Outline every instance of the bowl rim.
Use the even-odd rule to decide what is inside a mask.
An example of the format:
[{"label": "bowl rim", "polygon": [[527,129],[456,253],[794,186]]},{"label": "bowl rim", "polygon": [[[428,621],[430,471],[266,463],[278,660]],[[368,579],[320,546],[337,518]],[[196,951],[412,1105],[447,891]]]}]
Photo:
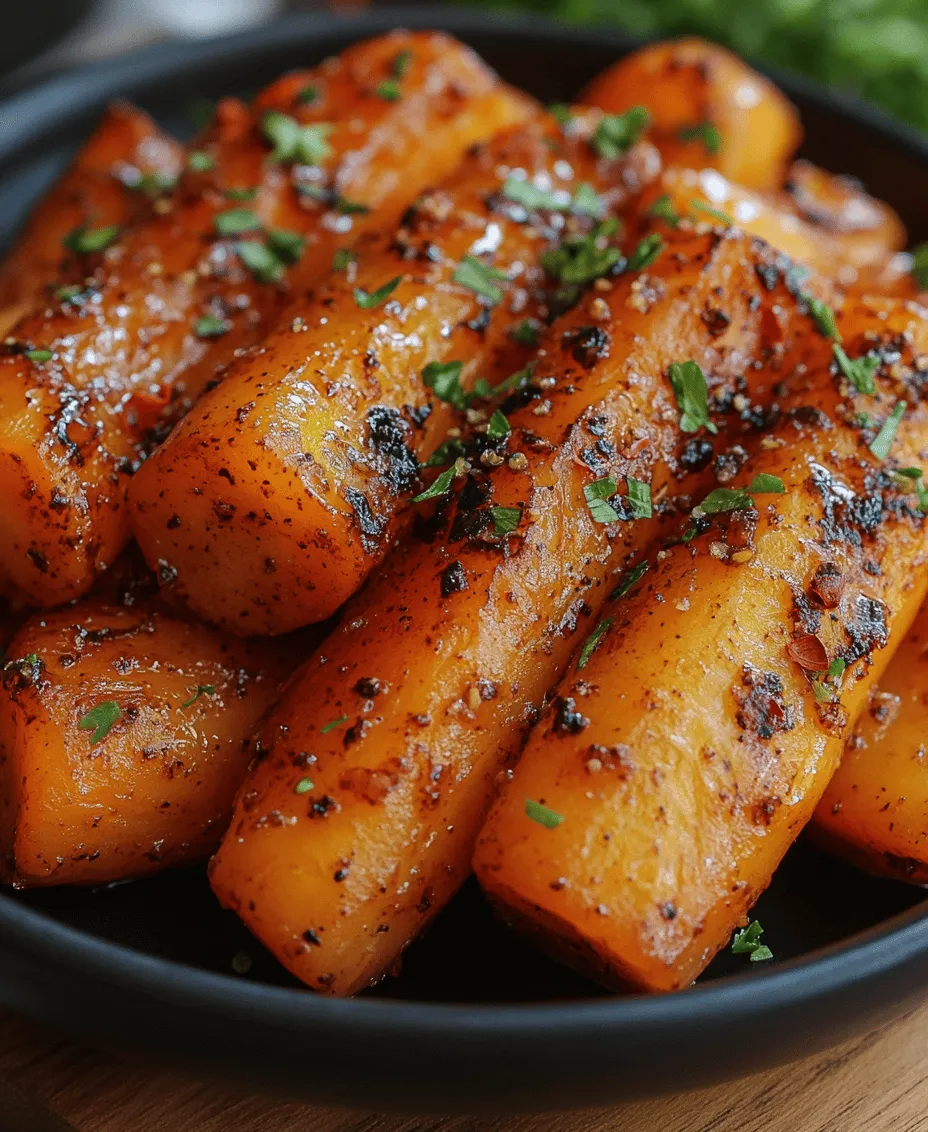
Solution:
[{"label": "bowl rim", "polygon": [[[611,996],[531,1004],[426,1002],[387,998],[332,999],[315,995],[303,988],[284,988],[213,972],[139,951],[70,927],[0,892],[0,950],[20,950],[34,963],[51,965],[60,975],[92,979],[96,986],[195,1011],[220,1012],[226,1020],[256,1021],[333,1035],[441,1040],[466,1034],[495,1046],[499,1039],[579,1038],[608,1031],[614,1037],[644,1026],[661,1029],[684,1023],[755,1023],[760,1014],[828,1001],[851,985],[885,979],[910,967],[928,967],[928,900],[848,939],[751,974],[734,974],[663,996]],[[374,35],[395,27],[434,28],[462,36],[489,35],[557,42],[579,49],[595,44],[623,54],[645,41],[609,26],[578,27],[535,16],[515,16],[464,8],[435,8],[422,4],[378,9],[348,16],[315,12],[299,14],[245,32],[193,42],[158,44],[72,70],[15,92],[0,100],[0,155],[9,160],[89,114],[123,91],[139,97],[204,62],[216,65],[316,38]],[[759,66],[791,95],[843,115],[906,151],[928,169],[928,138],[867,102],[822,88],[805,78]]]}]

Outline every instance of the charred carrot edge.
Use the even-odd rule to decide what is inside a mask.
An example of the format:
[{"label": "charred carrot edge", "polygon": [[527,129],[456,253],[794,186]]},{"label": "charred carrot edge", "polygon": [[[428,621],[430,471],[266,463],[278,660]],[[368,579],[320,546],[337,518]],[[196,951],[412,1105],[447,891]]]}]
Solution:
[{"label": "charred carrot edge", "polygon": [[[648,543],[687,500],[688,479],[710,466],[717,448],[711,428],[728,418],[737,434],[766,413],[774,394],[777,358],[792,344],[789,311],[805,305],[785,286],[785,264],[761,243],[743,235],[677,233],[646,271],[626,274],[582,301],[543,336],[532,381],[504,410],[512,432],[496,444],[500,464],[462,477],[452,502],[387,559],[368,587],[347,605],[340,627],[297,676],[261,733],[262,754],[238,797],[235,816],[210,870],[213,889],[297,977],[324,993],[348,995],[380,977],[467,877],[475,838],[498,781],[515,759],[525,734],[576,644],[592,631],[598,608],[619,580],[617,565]],[[692,387],[685,433],[681,431],[681,408],[667,375],[672,363],[700,364],[712,389]],[[314,788],[303,795],[296,786],[308,776]],[[648,497],[654,517],[638,519]]]},{"label": "charred carrot edge", "polygon": [[[235,353],[258,340],[293,289],[311,285],[330,268],[334,253],[366,232],[394,224],[402,210],[431,179],[450,170],[470,143],[528,112],[527,100],[504,88],[470,50],[437,33],[398,33],[356,46],[313,70],[285,77],[261,93],[253,109],[224,99],[212,128],[197,142],[180,185],[165,213],[121,233],[108,226],[80,229],[69,242],[83,260],[84,287],[22,320],[14,330],[15,346],[0,362],[0,486],[13,503],[0,517],[0,575],[40,605],[58,602],[84,594],[130,536],[125,498],[130,475],[158,439]],[[403,57],[406,61],[397,99],[378,91]]]},{"label": "charred carrot edge", "polygon": [[831,852],[871,873],[921,885],[928,883],[928,776],[925,749],[926,696],[928,692],[928,606],[923,606],[912,628],[893,657],[860,716],[843,753],[841,763],[816,810],[808,831],[816,841]]},{"label": "charred carrot edge", "polygon": [[[564,127],[545,115],[471,152],[452,177],[408,210],[399,229],[368,248],[316,294],[313,305],[297,304],[265,340],[259,355],[240,360],[138,474],[130,494],[137,538],[152,566],[164,563],[172,590],[208,620],[240,632],[276,633],[329,616],[359,587],[396,537],[404,504],[425,486],[419,470],[452,428],[483,427],[494,410],[492,392],[526,364],[544,321],[599,276],[601,284],[622,259],[607,226],[658,169],[657,153],[646,141],[604,158],[596,142],[603,117],[599,113],[575,111]],[[215,562],[230,564],[217,578]],[[486,394],[468,395],[473,385]]]},{"label": "charred carrot edge", "polygon": [[[582,651],[481,832],[474,862],[479,881],[504,915],[547,949],[610,985],[630,983],[645,990],[669,990],[689,984],[738,927],[814,810],[840,758],[848,729],[905,633],[926,591],[924,515],[893,469],[915,463],[928,442],[928,412],[921,397],[919,361],[928,346],[928,315],[917,307],[883,300],[848,308],[836,322],[827,307],[811,305],[811,335],[776,424],[754,445],[735,482],[700,501],[687,531],[655,561],[635,594],[605,610],[591,646]],[[840,348],[858,367],[835,362]]]}]

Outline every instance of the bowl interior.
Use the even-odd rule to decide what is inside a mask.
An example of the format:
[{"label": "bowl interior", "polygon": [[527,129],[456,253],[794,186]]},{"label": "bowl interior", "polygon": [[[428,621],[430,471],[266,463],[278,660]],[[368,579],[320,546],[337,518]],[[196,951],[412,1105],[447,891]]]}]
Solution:
[{"label": "bowl interior", "polygon": [[[68,160],[77,139],[89,132],[101,101],[117,93],[136,99],[176,134],[190,135],[198,103],[225,92],[247,94],[286,69],[310,64],[357,38],[357,31],[305,21],[303,34],[288,36],[260,31],[196,57],[195,66],[183,49],[128,73],[114,68],[112,81],[76,79],[72,106],[43,102],[37,109],[37,133],[28,146],[0,137],[0,243],[8,242],[32,203]],[[13,899],[89,934],[157,956],[224,974],[249,968],[242,978],[290,986],[294,981],[213,898],[200,868],[97,890],[65,889],[23,894]],[[472,883],[405,957],[401,972],[370,993],[380,996],[447,1002],[491,1001],[530,1002],[583,998],[602,993],[594,986],[526,948],[496,925]],[[924,893],[899,883],[866,878],[800,843],[792,850],[756,909],[777,958],[792,958],[849,938],[923,901]],[[900,210],[914,240],[928,238],[928,153],[863,110],[848,111],[839,101],[789,83],[806,125],[805,155],[830,169],[856,175]],[[595,37],[565,29],[533,32],[531,42],[485,19],[462,33],[503,76],[546,100],[567,100],[631,44],[615,34]],[[735,972],[757,978],[764,970],[724,953],[709,967],[705,981]],[[456,22],[434,13],[436,23]]]}]

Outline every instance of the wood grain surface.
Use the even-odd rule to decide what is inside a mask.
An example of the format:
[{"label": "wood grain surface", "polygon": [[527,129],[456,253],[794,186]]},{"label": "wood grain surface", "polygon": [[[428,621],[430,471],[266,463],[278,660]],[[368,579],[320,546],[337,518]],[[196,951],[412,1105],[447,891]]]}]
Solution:
[{"label": "wood grain surface", "polygon": [[[402,1117],[331,1110],[266,1098],[161,1072],[58,1036],[8,1014],[0,1013],[0,1132],[621,1132],[928,1132],[928,1003],[914,1013],[822,1055],[732,1084],[613,1109],[527,1117]],[[763,1042],[763,1033],[745,1035],[745,1040]]]}]

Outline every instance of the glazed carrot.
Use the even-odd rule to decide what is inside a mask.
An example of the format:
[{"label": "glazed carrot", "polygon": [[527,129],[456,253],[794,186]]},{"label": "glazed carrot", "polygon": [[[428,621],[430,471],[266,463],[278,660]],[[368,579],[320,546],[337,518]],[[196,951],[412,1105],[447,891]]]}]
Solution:
[{"label": "glazed carrot", "polygon": [[[538,327],[559,300],[558,294],[608,273],[620,252],[604,244],[597,249],[590,234],[658,171],[659,156],[647,142],[603,157],[598,147],[601,112],[577,113],[563,130],[553,118],[540,117],[471,152],[451,179],[410,208],[398,232],[359,250],[359,261],[320,291],[312,307],[296,305],[255,356],[240,360],[137,475],[131,493],[136,536],[152,566],[162,563],[173,590],[210,621],[245,633],[277,633],[330,616],[354,592],[385,553],[396,534],[402,504],[420,488],[418,468],[456,423],[456,396],[479,376],[493,387],[527,363]],[[593,253],[593,264],[574,261],[560,269],[565,233]],[[458,369],[451,392],[442,391],[429,371],[443,365]],[[571,268],[579,273],[565,281],[556,275]]]},{"label": "glazed carrot", "polygon": [[[838,321],[851,362],[873,352],[877,394],[859,395],[833,364],[832,343],[813,330],[777,425],[758,444],[729,492],[708,497],[685,538],[667,547],[632,593],[607,608],[486,822],[475,854],[475,870],[490,900],[543,947],[608,984],[629,983],[646,990],[669,990],[689,984],[727,941],[765,887],[787,849],[810,817],[839,761],[848,728],[913,618],[926,590],[924,517],[890,469],[915,462],[928,445],[928,411],[920,400],[919,360],[928,348],[928,317],[918,307],[881,302],[848,309]],[[865,387],[861,366],[851,370]]]},{"label": "glazed carrot", "polygon": [[650,113],[654,126],[654,138],[667,165],[715,168],[727,178],[753,190],[775,190],[782,186],[787,166],[803,135],[796,110],[779,89],[735,56],[716,45],[697,39],[683,39],[646,46],[595,78],[579,100],[616,114],[643,104]]},{"label": "glazed carrot", "polygon": [[[743,236],[674,234],[670,246],[643,274],[626,274],[557,321],[543,337],[531,385],[504,407],[512,432],[495,446],[503,462],[491,473],[469,475],[455,502],[393,553],[346,609],[340,626],[296,677],[262,732],[263,756],[242,788],[232,824],[211,867],[212,887],[292,972],[318,990],[348,995],[380,977],[467,877],[474,840],[500,774],[510,765],[541,703],[615,582],[614,567],[656,535],[664,516],[689,507],[687,474],[713,463],[713,436],[688,416],[689,434],[680,433],[680,408],[665,375],[670,364],[694,358],[710,376],[714,403],[728,408],[735,433],[744,432],[773,396],[776,357],[790,343],[777,322],[794,304],[768,248]],[[655,518],[630,519],[644,512],[643,484],[649,483]],[[637,505],[626,499],[630,476],[639,480]],[[305,795],[296,788],[308,776],[314,785]],[[610,476],[620,495],[608,504]],[[775,368],[754,368],[761,355]]]},{"label": "glazed carrot", "polygon": [[526,99],[505,89],[472,52],[443,35],[398,33],[352,47],[336,59],[307,72],[286,76],[262,92],[253,110],[229,99],[220,104],[216,122],[195,149],[170,211],[124,232],[92,225],[69,240],[85,255],[89,284],[63,301],[36,311],[15,327],[12,353],[0,359],[0,488],[8,502],[0,519],[0,575],[43,605],[85,593],[129,538],[125,499],[129,476],[167,422],[181,413],[235,352],[254,342],[284,305],[287,277],[296,288],[310,285],[331,266],[333,253],[366,232],[394,224],[402,210],[430,180],[449,171],[470,143],[527,113]]},{"label": "glazed carrot", "polygon": [[146,605],[122,608],[89,598],[75,607],[34,617],[19,630],[8,651],[0,697],[0,876],[19,887],[72,883],[106,883],[204,859],[214,848],[230,817],[232,800],[252,753],[250,738],[254,725],[275,699],[279,683],[292,667],[284,648],[229,639]]},{"label": "glazed carrot", "polygon": [[79,151],[72,164],[35,207],[11,251],[0,265],[0,329],[4,335],[41,295],[46,284],[69,281],[69,275],[79,277],[80,257],[62,244],[70,233],[86,224],[97,226],[126,225],[147,211],[154,199],[169,191],[177,180],[183,158],[182,146],[163,133],[146,113],[126,103],[116,103],[109,107],[95,131]]},{"label": "glazed carrot", "polygon": [[896,652],[857,723],[838,768],[817,809],[809,829],[815,840],[837,855],[873,873],[921,885],[928,883],[928,756],[926,752],[926,720],[928,716],[928,605],[923,607],[910,632]]}]

